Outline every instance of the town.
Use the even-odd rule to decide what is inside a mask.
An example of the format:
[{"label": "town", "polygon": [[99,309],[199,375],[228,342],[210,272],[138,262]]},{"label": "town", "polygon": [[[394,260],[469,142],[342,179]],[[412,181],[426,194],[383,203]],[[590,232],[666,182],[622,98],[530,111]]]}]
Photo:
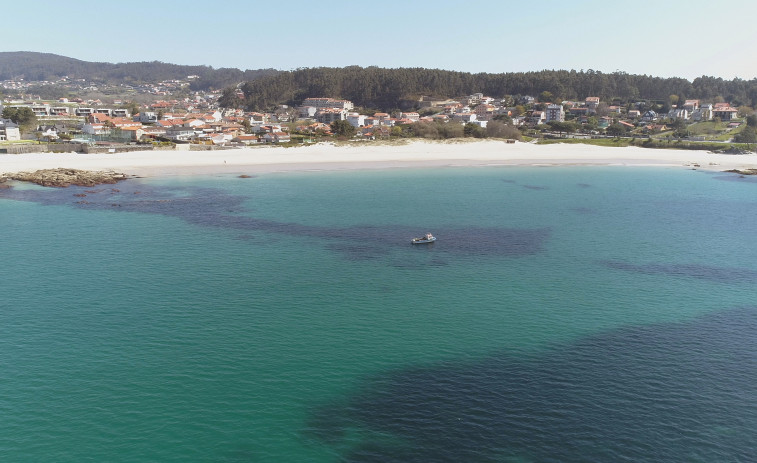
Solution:
[{"label": "town", "polygon": [[[310,96],[296,106],[281,105],[270,112],[253,112],[219,106],[221,91],[187,91],[195,75],[185,79],[107,89],[82,79],[61,79],[55,82],[2,81],[0,89],[24,98],[7,97],[0,102],[0,152],[19,152],[46,149],[29,145],[49,144],[50,150],[141,149],[152,147],[167,149],[180,145],[190,145],[190,149],[212,149],[274,144],[287,145],[310,143],[336,137],[349,140],[370,140],[410,137],[432,138],[487,137],[515,140],[563,141],[594,140],[606,138],[666,142],[754,143],[754,130],[744,130],[745,126],[756,126],[753,108],[743,106],[735,107],[724,101],[679,100],[674,94],[668,100],[602,101],[592,95],[580,101],[559,101],[547,90],[537,96],[521,95],[493,98],[480,93],[447,99],[420,97],[412,111],[366,112],[347,100],[325,96]],[[71,93],[93,91],[150,95],[151,101],[142,104],[119,97],[113,99],[64,97],[48,101],[27,91],[47,85],[68,89]],[[74,149],[60,144],[77,144]],[[243,97],[242,89],[237,88],[238,97]]]}]

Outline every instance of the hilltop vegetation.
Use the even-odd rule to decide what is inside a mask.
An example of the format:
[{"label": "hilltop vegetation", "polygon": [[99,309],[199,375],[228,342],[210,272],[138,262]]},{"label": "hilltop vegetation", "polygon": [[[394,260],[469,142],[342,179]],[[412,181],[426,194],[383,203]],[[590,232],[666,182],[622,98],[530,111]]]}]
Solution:
[{"label": "hilltop vegetation", "polygon": [[598,96],[604,101],[618,100],[626,102],[638,99],[667,100],[673,94],[681,101],[691,98],[728,101],[736,106],[745,105],[754,107],[757,103],[757,78],[749,81],[738,79],[727,81],[720,78],[703,76],[691,82],[681,78],[664,78],[615,72],[608,74],[597,71],[553,70],[512,73],[470,73],[419,68],[388,69],[384,68],[351,66],[343,68],[309,68],[279,73],[247,82],[241,86],[244,96],[240,98],[232,88],[227,89],[221,101],[221,105],[261,111],[270,109],[279,104],[297,105],[306,98],[324,96],[348,99],[358,106],[388,111],[413,107],[419,96],[447,98],[479,92],[497,98],[513,95],[539,95],[543,92],[551,93],[554,101],[582,99],[588,96]]},{"label": "hilltop vegetation", "polygon": [[223,68],[215,69],[209,66],[192,66],[178,65],[159,62],[143,62],[121,63],[89,62],[53,54],[32,52],[0,52],[0,81],[20,79],[27,81],[54,81],[66,76],[71,79],[84,79],[94,82],[125,84],[134,84],[148,82],[155,82],[172,79],[184,79],[191,74],[199,77],[191,83],[192,90],[218,89],[278,73],[275,69],[240,70],[233,68]]}]

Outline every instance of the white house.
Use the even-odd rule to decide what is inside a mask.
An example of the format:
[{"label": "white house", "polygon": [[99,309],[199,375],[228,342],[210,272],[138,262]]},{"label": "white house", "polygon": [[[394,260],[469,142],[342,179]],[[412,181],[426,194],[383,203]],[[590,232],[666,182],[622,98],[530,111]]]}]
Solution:
[{"label": "white house", "polygon": [[195,135],[195,131],[190,127],[185,127],[180,125],[176,125],[166,129],[166,138],[182,141],[186,141],[192,139]]},{"label": "white house", "polygon": [[6,119],[0,118],[0,141],[14,141],[21,140],[20,131],[17,124],[13,123],[10,119]]},{"label": "white house", "polygon": [[354,127],[361,127],[366,125],[365,121],[368,116],[356,113],[351,113],[347,115],[347,121]]},{"label": "white house", "polygon": [[681,108],[674,108],[669,111],[668,116],[669,118],[673,119],[677,119],[688,120],[690,117],[689,111],[687,109]]},{"label": "white house", "polygon": [[285,132],[278,132],[274,132],[266,133],[262,138],[265,143],[282,143],[289,142],[291,138],[289,134]]}]

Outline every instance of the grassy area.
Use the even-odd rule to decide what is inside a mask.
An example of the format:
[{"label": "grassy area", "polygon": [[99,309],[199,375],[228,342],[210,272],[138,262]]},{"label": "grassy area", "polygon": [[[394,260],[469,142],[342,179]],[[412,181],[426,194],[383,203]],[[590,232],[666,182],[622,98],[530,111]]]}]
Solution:
[{"label": "grassy area", "polygon": [[709,121],[704,122],[700,122],[694,123],[688,126],[687,125],[687,129],[692,136],[704,136],[708,137],[722,135],[727,128],[727,124],[723,122]]}]

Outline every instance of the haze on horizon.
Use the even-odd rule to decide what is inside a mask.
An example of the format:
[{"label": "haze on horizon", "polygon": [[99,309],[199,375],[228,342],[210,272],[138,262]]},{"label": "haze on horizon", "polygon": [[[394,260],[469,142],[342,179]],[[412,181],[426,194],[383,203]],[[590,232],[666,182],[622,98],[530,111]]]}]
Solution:
[{"label": "haze on horizon", "polygon": [[693,79],[702,75],[750,80],[757,77],[757,61],[751,59],[757,49],[757,30],[737,20],[757,15],[757,2],[746,0],[717,3],[700,0],[675,0],[635,6],[626,3],[591,0],[568,2],[553,0],[526,3],[486,0],[466,4],[449,0],[399,2],[391,0],[367,6],[339,0],[327,4],[300,0],[289,1],[284,8],[268,2],[229,0],[213,3],[188,0],[179,5],[138,0],[128,4],[79,0],[76,8],[61,8],[61,3],[51,0],[12,3],[4,6],[4,31],[0,51],[31,51],[57,54],[86,61],[111,62],[161,61],[166,63],[247,69],[272,68],[282,70],[312,67],[376,66],[388,68],[417,67],[457,71],[494,73],[538,71],[546,69],[589,70]]}]

